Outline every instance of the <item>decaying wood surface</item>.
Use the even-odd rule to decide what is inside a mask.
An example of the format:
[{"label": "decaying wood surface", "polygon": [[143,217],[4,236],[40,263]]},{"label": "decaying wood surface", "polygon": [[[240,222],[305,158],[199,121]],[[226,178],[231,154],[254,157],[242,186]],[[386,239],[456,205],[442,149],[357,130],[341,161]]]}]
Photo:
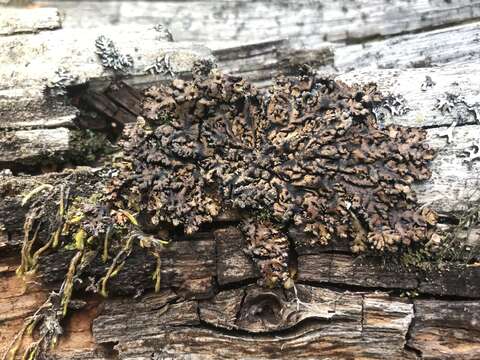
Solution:
[{"label": "decaying wood surface", "polygon": [[259,87],[261,87],[271,84],[272,78],[280,74],[289,74],[296,69],[299,65],[308,64],[319,71],[334,71],[334,56],[332,44],[324,43],[318,44],[315,50],[308,50],[297,49],[294,41],[283,39],[274,39],[271,40],[243,43],[237,41],[231,42],[220,41],[214,42],[212,41],[207,44],[210,49],[217,60],[219,68],[229,73],[237,74],[247,79]]},{"label": "decaying wood surface", "polygon": [[105,24],[142,24],[162,23],[170,29],[176,40],[199,41],[204,42],[224,40],[229,41],[257,42],[273,38],[293,38],[297,44],[312,48],[324,41],[353,42],[368,38],[388,36],[458,23],[478,18],[480,14],[480,2],[476,0],[461,0],[453,1],[437,0],[431,1],[419,0],[407,1],[403,0],[343,1],[318,0],[278,1],[263,0],[257,1],[236,0],[230,1],[207,0],[203,1],[146,1],[126,2],[120,1],[98,2],[46,1],[46,5],[58,7],[65,14],[64,27],[89,28]]},{"label": "decaying wood surface", "polygon": [[[254,282],[257,276],[248,257],[232,250],[244,241],[236,227],[232,226],[178,242],[162,257],[162,291],[157,295],[149,294],[102,300],[86,297],[84,306],[77,311],[92,322],[91,332],[83,327],[75,333],[68,333],[57,351],[57,358],[98,359],[134,359],[173,358],[188,359],[194,355],[199,358],[315,358],[320,354],[325,357],[382,359],[427,358],[462,358],[475,359],[480,348],[480,343],[476,334],[478,328],[479,268],[471,268],[471,276],[458,272],[419,274],[386,269],[372,260],[355,261],[352,256],[331,253],[331,249],[300,251],[296,290],[260,289]],[[2,257],[1,283],[10,296],[0,299],[0,308],[16,310],[3,312],[2,335],[7,339],[20,324],[20,319],[32,311],[46,296],[45,291],[31,283],[26,286],[14,275],[15,259]],[[112,292],[134,294],[139,281],[149,281],[152,268],[137,266],[145,260],[134,255],[136,267],[127,265],[111,283]],[[64,255],[52,256],[47,260],[52,282],[63,266],[69,266]],[[224,271],[226,263],[238,271],[235,277],[225,278],[217,285],[218,274]],[[403,291],[420,291],[420,299],[399,298]],[[433,296],[448,296],[448,300],[431,299]],[[438,287],[423,288],[421,282]],[[67,329],[76,328],[70,321]],[[474,300],[460,300],[466,296]]]},{"label": "decaying wood surface", "polygon": [[[193,236],[179,236],[162,254],[161,293],[152,294],[154,263],[144,252],[134,252],[120,273],[109,282],[110,298],[104,300],[85,291],[89,284],[78,284],[76,299],[65,322],[65,333],[52,356],[58,359],[280,359],[302,358],[361,359],[476,359],[480,358],[480,267],[478,263],[432,271],[407,269],[379,257],[354,257],[347,242],[337,241],[325,246],[301,246],[302,232],[288,232],[298,265],[295,290],[267,289],[255,285],[260,274],[245,251],[245,240],[237,226],[240,217],[234,211],[220,215],[209,228]],[[65,27],[122,24],[109,29],[81,30],[56,30],[29,34],[0,36],[0,171],[18,163],[34,165],[47,159],[57,159],[70,154],[72,129],[80,111],[70,103],[49,97],[44,86],[59,83],[58,71],[69,75],[64,86],[90,86],[83,98],[108,121],[131,122],[138,114],[138,94],[127,87],[114,90],[105,87],[115,75],[101,66],[94,47],[96,36],[108,35],[123,53],[141,54],[124,82],[140,88],[152,81],[165,80],[163,75],[145,75],[145,68],[166,51],[182,54],[172,60],[177,71],[190,71],[193,58],[210,58],[211,52],[197,45],[159,41],[151,25],[159,21],[171,26],[176,39],[207,41],[221,68],[242,75],[261,86],[267,83],[270,76],[306,60],[319,69],[330,69],[334,49],[323,41],[353,42],[468,21],[480,15],[480,1],[305,1],[297,2],[238,1],[172,2],[51,2],[66,10]],[[480,77],[478,65],[471,65],[470,54],[442,39],[470,46],[475,56],[478,25],[472,24],[368,43],[362,50],[355,45],[335,49],[337,66],[349,69],[355,62],[371,67],[446,65],[441,68],[352,71],[337,78],[348,83],[376,82],[383,93],[393,95],[377,112],[384,122],[427,128],[429,143],[440,152],[432,163],[432,179],[416,187],[419,200],[453,220],[459,211],[480,199],[478,188],[480,168],[474,146],[480,139],[480,92],[476,79]],[[0,356],[23,323],[23,319],[37,310],[52,289],[58,287],[72,254],[67,251],[47,255],[41,261],[42,278],[15,276],[26,208],[20,204],[25,195],[39,185],[68,181],[73,188],[93,184],[99,169],[80,167],[35,176],[0,174]],[[480,230],[476,229],[465,238],[468,245],[478,245]],[[36,32],[44,29],[30,23],[19,32]],[[89,18],[71,15],[74,4],[80,14],[93,14]],[[125,28],[121,26],[144,21],[145,27]],[[405,50],[405,58],[390,54],[401,48]],[[443,43],[433,49],[429,44],[433,38]],[[97,127],[105,126],[99,117]],[[466,61],[470,66],[455,66]]]}]

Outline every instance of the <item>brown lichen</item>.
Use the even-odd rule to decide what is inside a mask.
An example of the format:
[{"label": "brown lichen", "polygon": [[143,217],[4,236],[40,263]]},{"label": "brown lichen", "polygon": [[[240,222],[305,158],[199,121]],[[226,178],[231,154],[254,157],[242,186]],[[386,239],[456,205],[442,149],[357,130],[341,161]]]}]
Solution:
[{"label": "brown lichen", "polygon": [[[144,116],[130,133],[125,145],[126,162],[130,164],[129,171],[120,172],[112,189],[112,200],[123,202],[122,207],[131,206],[132,199],[146,226],[155,227],[162,223],[183,226],[186,233],[196,232],[202,223],[209,222],[226,206],[241,209],[247,219],[252,211],[272,210],[271,231],[260,231],[263,235],[261,241],[257,230],[266,226],[249,221],[246,233],[252,254],[275,248],[283,230],[289,227],[298,227],[311,235],[308,239],[312,243],[326,244],[335,237],[350,239],[354,253],[370,249],[394,251],[403,246],[429,242],[438,216],[431,210],[419,207],[411,183],[429,178],[428,162],[433,158],[433,151],[425,144],[425,130],[391,125],[384,127],[378,125],[372,110],[383,99],[373,84],[351,87],[333,80],[309,74],[291,78],[279,77],[264,95],[242,79],[213,70],[209,74],[199,71],[193,81],[174,80],[170,86],[152,87],[145,92]],[[286,279],[286,267],[268,268],[260,261],[264,276]],[[283,254],[278,262],[284,264]]]}]

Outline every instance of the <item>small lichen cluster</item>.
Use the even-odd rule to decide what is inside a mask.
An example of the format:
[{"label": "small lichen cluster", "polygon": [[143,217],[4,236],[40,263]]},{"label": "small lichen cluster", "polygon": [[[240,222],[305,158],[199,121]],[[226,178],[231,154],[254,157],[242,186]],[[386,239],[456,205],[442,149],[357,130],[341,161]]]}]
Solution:
[{"label": "small lichen cluster", "polygon": [[103,66],[118,71],[126,72],[127,69],[133,66],[133,59],[131,55],[127,54],[121,54],[117,48],[112,40],[103,35],[96,38],[95,45],[97,49],[96,52],[100,58]]}]

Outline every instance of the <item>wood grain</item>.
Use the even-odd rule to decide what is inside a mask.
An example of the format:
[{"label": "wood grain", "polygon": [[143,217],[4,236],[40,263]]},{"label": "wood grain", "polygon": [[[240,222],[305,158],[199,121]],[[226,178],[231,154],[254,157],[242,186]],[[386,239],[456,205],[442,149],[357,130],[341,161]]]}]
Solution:
[{"label": "wood grain", "polygon": [[256,42],[274,38],[293,38],[297,44],[311,49],[323,41],[352,42],[433,28],[475,19],[480,16],[480,4],[479,0],[435,1],[415,0],[382,0],[364,1],[360,0],[342,1],[316,0],[280,1],[208,0],[204,1],[146,1],[128,2],[116,1],[102,2],[46,1],[48,5],[57,7],[65,14],[64,27],[81,28],[97,27],[106,24],[150,24],[162,23],[170,29],[175,39],[207,43],[211,41],[231,41]]}]

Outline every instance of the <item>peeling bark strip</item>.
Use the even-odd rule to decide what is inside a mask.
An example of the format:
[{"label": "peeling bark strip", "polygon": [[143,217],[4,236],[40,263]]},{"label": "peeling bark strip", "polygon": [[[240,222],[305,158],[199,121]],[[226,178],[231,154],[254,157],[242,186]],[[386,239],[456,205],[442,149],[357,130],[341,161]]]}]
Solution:
[{"label": "peeling bark strip", "polygon": [[105,19],[111,23],[129,24],[136,23],[151,24],[162,23],[168,27],[176,40],[200,41],[204,42],[221,40],[230,41],[256,42],[274,38],[289,38],[309,48],[314,48],[322,41],[358,41],[378,36],[387,36],[452,24],[480,17],[480,4],[479,0],[433,1],[416,0],[407,2],[402,0],[342,1],[318,0],[300,0],[293,2],[261,0],[252,2],[239,0],[229,1],[208,0],[199,2],[195,1],[142,1],[133,3],[119,1],[79,3],[72,1],[47,1],[47,4],[57,7],[66,13],[64,26],[90,28],[105,24]]},{"label": "peeling bark strip", "polygon": [[53,30],[61,27],[61,21],[59,11],[55,8],[16,9],[6,8],[2,8],[0,4],[0,35],[10,35],[20,33],[35,33],[42,30]]}]

